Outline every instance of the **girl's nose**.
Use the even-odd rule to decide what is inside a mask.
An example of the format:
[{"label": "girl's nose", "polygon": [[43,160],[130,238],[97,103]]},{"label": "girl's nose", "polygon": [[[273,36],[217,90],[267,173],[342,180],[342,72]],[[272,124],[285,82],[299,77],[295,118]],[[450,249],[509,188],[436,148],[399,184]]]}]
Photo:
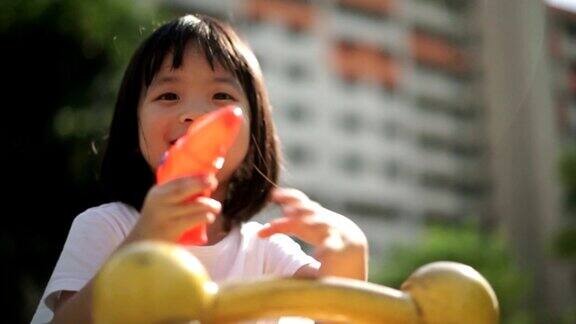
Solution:
[{"label": "girl's nose", "polygon": [[179,117],[179,121],[182,123],[189,123],[201,115],[202,114],[197,111],[192,109],[187,109],[181,113]]},{"label": "girl's nose", "polygon": [[189,114],[182,114],[180,117],[180,122],[183,123],[187,123],[192,122],[194,118]]}]

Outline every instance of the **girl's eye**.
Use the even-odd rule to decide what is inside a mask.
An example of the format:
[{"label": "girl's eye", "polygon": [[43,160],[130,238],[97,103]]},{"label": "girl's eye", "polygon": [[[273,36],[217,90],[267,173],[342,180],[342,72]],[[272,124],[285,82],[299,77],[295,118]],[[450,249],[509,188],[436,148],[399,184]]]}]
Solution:
[{"label": "girl's eye", "polygon": [[223,92],[219,92],[213,95],[213,99],[218,100],[236,100],[234,97],[227,93]]},{"label": "girl's eye", "polygon": [[178,95],[177,95],[174,93],[169,92],[161,95],[157,98],[157,100],[174,101],[179,99]]}]

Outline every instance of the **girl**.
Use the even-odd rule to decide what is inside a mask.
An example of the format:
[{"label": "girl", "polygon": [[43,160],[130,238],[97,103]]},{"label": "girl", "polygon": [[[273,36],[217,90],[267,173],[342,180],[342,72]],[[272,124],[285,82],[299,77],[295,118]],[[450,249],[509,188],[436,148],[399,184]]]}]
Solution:
[{"label": "girl", "polygon": [[[201,223],[208,223],[208,245],[186,247],[205,265],[213,280],[218,281],[268,275],[302,277],[338,276],[367,280],[367,241],[362,231],[349,219],[325,209],[298,190],[277,187],[280,155],[269,104],[260,69],[253,53],[229,26],[204,15],[188,15],[168,23],[156,30],[135,53],[125,73],[118,97],[102,168],[102,181],[113,202],[89,209],[75,218],[60,257],[33,319],[33,323],[90,323],[92,279],[106,261],[119,247],[142,240],[160,240],[175,242],[184,230]],[[155,185],[154,174],[164,152],[185,133],[189,125],[202,114],[230,104],[242,107],[245,118],[239,136],[226,158],[223,168],[216,176],[208,176],[181,178],[162,185]],[[264,225],[248,221],[266,205],[269,200],[282,207],[283,217]],[[284,234],[295,236],[315,247],[315,258],[306,255],[294,241]],[[189,202],[187,198],[208,188],[214,189],[212,197],[201,197]]]}]

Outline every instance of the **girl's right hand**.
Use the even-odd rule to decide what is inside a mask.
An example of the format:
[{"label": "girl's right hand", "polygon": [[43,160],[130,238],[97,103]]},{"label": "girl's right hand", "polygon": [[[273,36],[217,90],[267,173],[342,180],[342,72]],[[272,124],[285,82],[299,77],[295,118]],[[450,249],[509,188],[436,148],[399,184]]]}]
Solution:
[{"label": "girl's right hand", "polygon": [[215,176],[203,176],[201,177],[188,177],[176,179],[161,185],[155,185],[149,191],[144,202],[140,218],[126,240],[131,242],[143,240],[161,240],[175,243],[184,231],[202,223],[212,223],[221,210],[221,203],[209,197],[198,197],[192,200],[189,198],[199,194],[207,189],[214,190],[218,184]]}]

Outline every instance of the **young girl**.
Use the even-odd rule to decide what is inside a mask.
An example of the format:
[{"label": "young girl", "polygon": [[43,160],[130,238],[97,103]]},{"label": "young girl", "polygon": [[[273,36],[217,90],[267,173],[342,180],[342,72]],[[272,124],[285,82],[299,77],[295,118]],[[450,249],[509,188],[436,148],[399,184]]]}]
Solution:
[{"label": "young girl", "polygon": [[[280,156],[270,108],[259,65],[250,49],[229,26],[203,15],[188,15],[168,23],[156,30],[136,51],[127,69],[119,92],[102,167],[102,181],[113,202],[89,209],[75,218],[62,252],[32,322],[87,323],[91,322],[91,307],[92,279],[101,267],[119,247],[142,240],[159,240],[175,242],[184,230],[202,223],[208,223],[208,244],[204,246],[186,246],[200,260],[216,282],[267,275],[301,277],[336,276],[367,280],[367,241],[362,231],[351,220],[322,207],[297,190],[277,187]],[[155,185],[154,174],[164,153],[200,115],[230,104],[242,107],[245,117],[239,136],[226,158],[223,168],[217,175],[181,178],[162,185]],[[282,207],[283,217],[264,225],[249,221],[270,201]],[[294,241],[284,234],[294,236],[315,247],[315,258],[306,255]],[[214,189],[212,197],[201,197],[189,202],[187,198],[208,188]]]}]

